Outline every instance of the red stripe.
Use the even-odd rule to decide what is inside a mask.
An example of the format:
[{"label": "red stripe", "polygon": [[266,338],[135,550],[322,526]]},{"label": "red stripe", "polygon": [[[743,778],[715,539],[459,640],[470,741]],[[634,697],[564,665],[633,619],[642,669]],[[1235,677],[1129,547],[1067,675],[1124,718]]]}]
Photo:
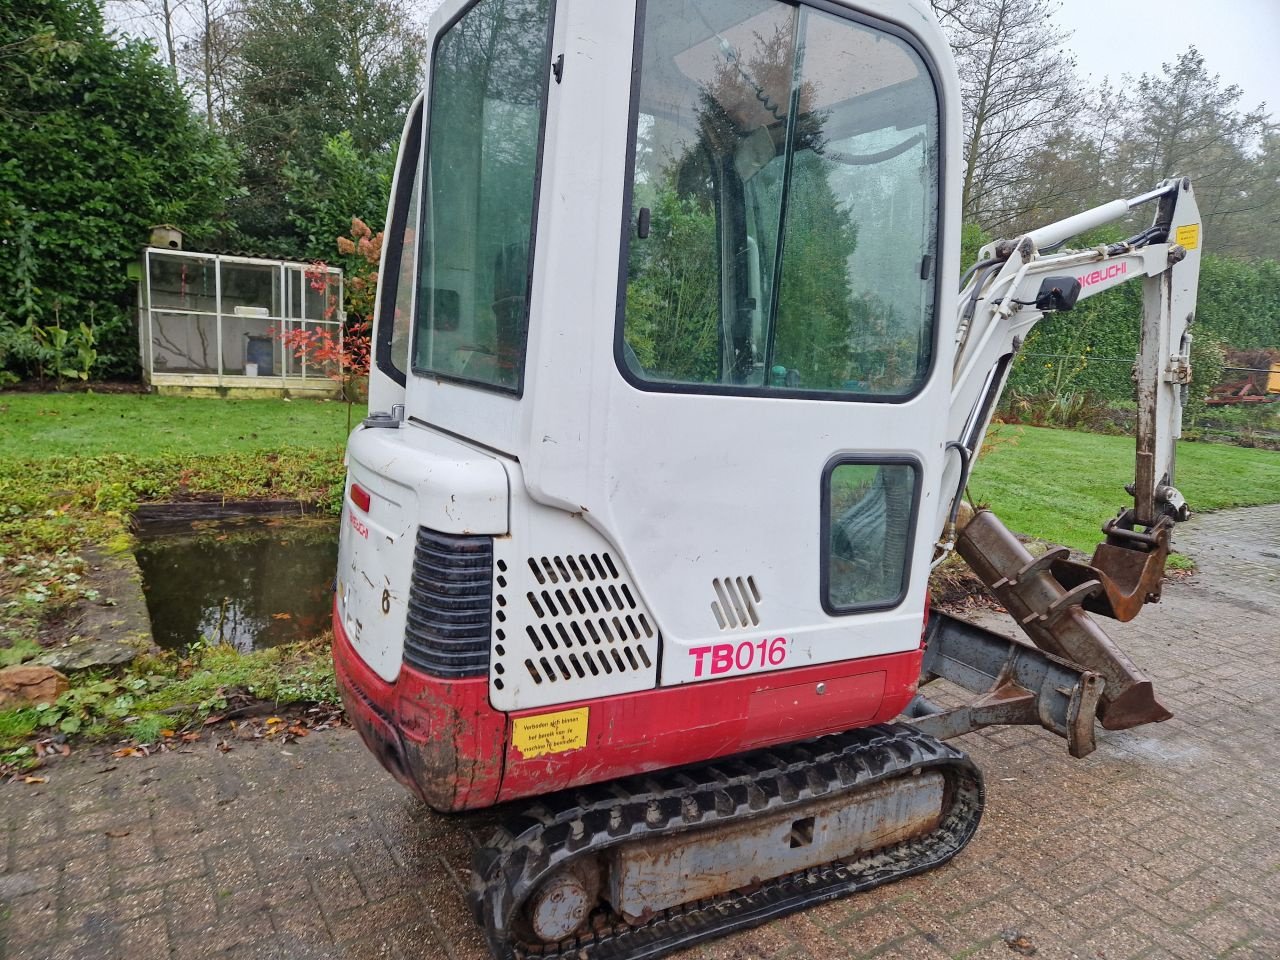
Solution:
[{"label": "red stripe", "polygon": [[[440,680],[404,666],[394,684],[383,681],[357,656],[342,627],[335,609],[333,653],[339,685],[354,725],[389,770],[438,810],[473,809],[522,798],[887,721],[900,713],[915,693],[923,653],[922,649],[843,662],[656,689],[505,714],[488,704],[488,679]],[[585,707],[589,709],[586,742],[581,748],[526,759],[511,745],[512,719]]]}]

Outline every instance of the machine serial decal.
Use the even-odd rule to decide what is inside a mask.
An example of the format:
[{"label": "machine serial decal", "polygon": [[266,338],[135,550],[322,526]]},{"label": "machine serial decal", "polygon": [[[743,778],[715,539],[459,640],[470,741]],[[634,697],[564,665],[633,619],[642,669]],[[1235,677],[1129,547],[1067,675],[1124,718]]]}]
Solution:
[{"label": "machine serial decal", "polygon": [[558,753],[580,748],[586,745],[589,711],[589,707],[513,719],[512,744],[524,759],[531,759],[545,754]]},{"label": "machine serial decal", "polygon": [[1175,234],[1175,242],[1189,251],[1197,248],[1199,244],[1199,238],[1200,224],[1189,224],[1177,228]]},{"label": "machine serial decal", "polygon": [[689,648],[689,655],[695,658],[694,677],[701,677],[705,674],[715,676],[732,672],[747,672],[754,668],[778,667],[785,663],[789,649],[787,638],[778,637],[756,641],[744,641],[736,645],[727,643]]}]

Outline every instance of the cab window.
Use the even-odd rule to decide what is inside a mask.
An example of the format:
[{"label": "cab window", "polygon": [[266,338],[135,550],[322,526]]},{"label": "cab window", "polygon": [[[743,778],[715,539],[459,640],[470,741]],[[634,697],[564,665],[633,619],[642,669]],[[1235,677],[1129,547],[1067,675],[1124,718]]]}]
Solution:
[{"label": "cab window", "polygon": [[619,366],[642,388],[737,392],[778,391],[886,398],[910,397],[922,386],[932,362],[939,196],[938,102],[931,75],[916,48],[889,29],[774,0],[647,0],[643,19],[626,262],[626,291],[619,332]]},{"label": "cab window", "polygon": [[440,36],[432,59],[427,147],[424,165],[418,284],[412,362],[416,374],[461,381],[519,394],[523,380],[541,134],[549,72],[550,0],[479,0]]}]

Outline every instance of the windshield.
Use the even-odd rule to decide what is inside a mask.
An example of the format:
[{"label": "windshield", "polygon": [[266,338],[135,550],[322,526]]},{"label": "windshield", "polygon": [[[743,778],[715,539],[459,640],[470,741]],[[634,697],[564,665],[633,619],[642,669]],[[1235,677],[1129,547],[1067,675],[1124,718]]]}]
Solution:
[{"label": "windshield", "polygon": [[939,199],[937,101],[931,77],[916,50],[893,33],[812,9],[769,0],[651,0],[646,4],[635,131],[626,297],[622,320],[621,359],[632,379],[655,385],[782,389],[893,397],[914,394],[928,374],[932,355],[935,259]]}]

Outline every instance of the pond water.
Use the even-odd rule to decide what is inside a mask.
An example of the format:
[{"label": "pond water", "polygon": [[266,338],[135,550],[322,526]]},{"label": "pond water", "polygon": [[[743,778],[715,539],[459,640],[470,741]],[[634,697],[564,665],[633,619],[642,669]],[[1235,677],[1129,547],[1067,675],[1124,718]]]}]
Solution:
[{"label": "pond water", "polygon": [[316,636],[329,626],[337,552],[338,525],[335,519],[238,517],[230,519],[148,524],[139,532],[138,560],[155,642],[162,648],[184,650],[199,641],[230,644],[245,652]]}]

